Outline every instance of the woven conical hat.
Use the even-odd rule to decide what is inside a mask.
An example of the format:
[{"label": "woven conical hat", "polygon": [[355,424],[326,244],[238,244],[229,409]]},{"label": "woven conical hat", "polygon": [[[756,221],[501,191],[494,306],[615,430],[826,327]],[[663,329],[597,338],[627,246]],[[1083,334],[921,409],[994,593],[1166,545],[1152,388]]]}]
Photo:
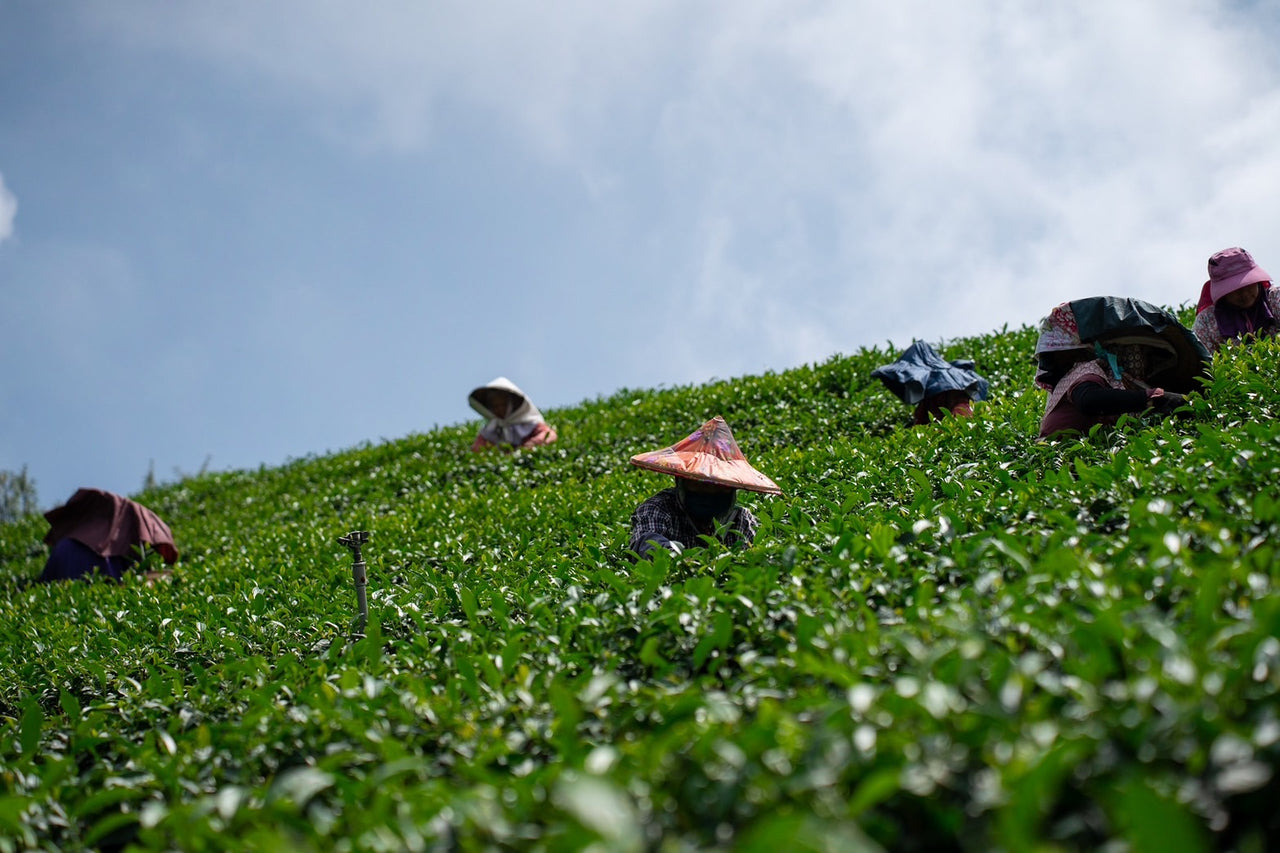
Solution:
[{"label": "woven conical hat", "polygon": [[782,494],[776,483],[750,465],[741,451],[723,417],[717,416],[709,420],[684,440],[670,447],[648,453],[638,454],[630,458],[631,464],[645,469],[689,479],[769,494]]}]

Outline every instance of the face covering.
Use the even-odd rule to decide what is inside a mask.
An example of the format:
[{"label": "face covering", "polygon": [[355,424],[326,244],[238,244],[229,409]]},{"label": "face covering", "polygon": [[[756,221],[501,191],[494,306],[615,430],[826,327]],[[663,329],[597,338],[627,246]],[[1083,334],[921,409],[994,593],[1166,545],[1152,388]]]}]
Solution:
[{"label": "face covering", "polygon": [[687,513],[696,520],[704,522],[714,519],[724,520],[725,516],[733,509],[736,503],[736,489],[718,493],[695,492],[687,489],[682,485],[679,490],[682,503]]},{"label": "face covering", "polygon": [[1258,298],[1252,307],[1245,309],[1236,308],[1221,300],[1215,304],[1214,310],[1220,333],[1224,339],[1233,339],[1248,334],[1274,329],[1278,320],[1273,316],[1266,299],[1267,289],[1260,288]]}]

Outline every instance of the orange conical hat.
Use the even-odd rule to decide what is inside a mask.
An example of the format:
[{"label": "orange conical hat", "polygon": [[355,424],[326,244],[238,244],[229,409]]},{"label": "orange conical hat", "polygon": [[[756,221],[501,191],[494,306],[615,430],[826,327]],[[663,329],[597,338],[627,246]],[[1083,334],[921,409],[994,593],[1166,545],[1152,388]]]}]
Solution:
[{"label": "orange conical hat", "polygon": [[672,446],[654,452],[638,454],[630,458],[631,464],[646,469],[689,479],[769,494],[781,494],[781,490],[775,482],[758,471],[748,463],[735,440],[729,427],[722,417],[716,415],[684,440]]}]

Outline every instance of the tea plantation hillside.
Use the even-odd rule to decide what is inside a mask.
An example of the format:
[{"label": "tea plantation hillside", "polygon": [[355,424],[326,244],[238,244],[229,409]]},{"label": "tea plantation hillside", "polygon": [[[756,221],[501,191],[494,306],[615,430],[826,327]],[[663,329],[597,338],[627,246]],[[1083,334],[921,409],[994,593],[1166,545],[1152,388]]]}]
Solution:
[{"label": "tea plantation hillside", "polygon": [[[1117,430],[1050,445],[1034,440],[1045,396],[1032,388],[1034,330],[1023,328],[944,344],[945,358],[972,357],[994,390],[975,418],[908,430],[909,410],[867,375],[895,354],[878,348],[775,374],[663,390],[630,390],[549,413],[560,443],[530,452],[469,454],[475,422],[263,470],[203,475],[135,496],[170,522],[184,555],[171,582],[26,586],[45,560],[37,516],[0,529],[0,849],[82,849],[781,851],[1269,850],[1280,840],[1280,574],[1279,346],[1271,342],[1219,356],[1204,390],[1178,420],[1123,422]],[[670,480],[627,465],[629,455],[674,443],[715,413],[725,416],[751,462],[783,486],[783,497],[743,496],[763,522],[752,550],[708,548],[634,564],[625,557],[629,512]],[[363,636],[352,634],[351,554],[336,539],[353,529],[369,530],[370,622]]]}]

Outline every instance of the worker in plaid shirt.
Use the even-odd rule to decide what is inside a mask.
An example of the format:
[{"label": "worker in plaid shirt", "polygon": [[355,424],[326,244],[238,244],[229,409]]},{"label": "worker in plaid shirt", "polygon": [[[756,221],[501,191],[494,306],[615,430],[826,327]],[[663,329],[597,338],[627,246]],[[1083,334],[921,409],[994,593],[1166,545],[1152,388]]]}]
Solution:
[{"label": "worker in plaid shirt", "polygon": [[770,494],[780,494],[779,486],[747,462],[725,421],[717,415],[682,442],[655,452],[633,456],[630,461],[639,467],[675,476],[675,485],[652,496],[639,505],[631,517],[630,549],[642,558],[657,546],[678,553],[687,547],[697,547],[703,544],[703,536],[713,537],[729,545],[751,545],[759,522],[749,510],[737,504],[737,492],[742,489]]}]

